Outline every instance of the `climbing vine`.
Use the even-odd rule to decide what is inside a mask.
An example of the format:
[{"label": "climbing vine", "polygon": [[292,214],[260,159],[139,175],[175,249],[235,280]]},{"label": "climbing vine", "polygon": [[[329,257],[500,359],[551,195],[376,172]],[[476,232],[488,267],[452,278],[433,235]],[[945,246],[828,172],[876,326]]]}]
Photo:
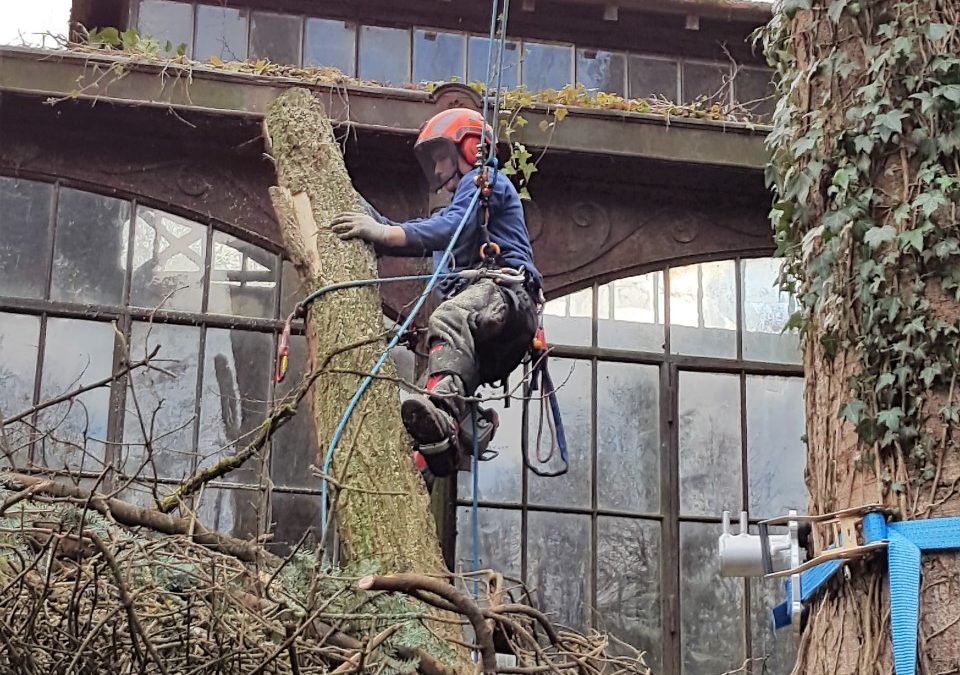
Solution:
[{"label": "climbing vine", "polygon": [[960,226],[956,217],[960,190],[960,40],[956,3],[931,1],[863,3],[848,0],[785,0],[780,12],[761,33],[768,60],[777,70],[781,94],[768,143],[773,156],[766,176],[776,195],[771,214],[778,253],[785,258],[781,287],[797,296],[801,310],[790,321],[827,361],[853,355],[856,365],[848,381],[849,395],[838,414],[856,429],[861,449],[854,461],[875,466],[874,452],[893,454],[910,470],[901,476],[880,470],[886,489],[898,495],[932,481],[934,495],[949,439],[946,428],[960,419],[955,389],[960,355]]}]

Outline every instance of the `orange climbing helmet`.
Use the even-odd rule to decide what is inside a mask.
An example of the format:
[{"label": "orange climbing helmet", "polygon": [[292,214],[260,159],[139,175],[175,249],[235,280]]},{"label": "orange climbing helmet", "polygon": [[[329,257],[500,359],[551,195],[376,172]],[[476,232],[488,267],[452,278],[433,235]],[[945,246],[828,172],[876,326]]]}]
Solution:
[{"label": "orange climbing helmet", "polygon": [[430,185],[430,190],[437,190],[460,173],[459,164],[460,157],[471,165],[475,164],[482,134],[486,134],[486,143],[493,144],[493,130],[484,120],[479,112],[465,108],[451,108],[435,115],[422,125],[414,149],[414,153]]}]

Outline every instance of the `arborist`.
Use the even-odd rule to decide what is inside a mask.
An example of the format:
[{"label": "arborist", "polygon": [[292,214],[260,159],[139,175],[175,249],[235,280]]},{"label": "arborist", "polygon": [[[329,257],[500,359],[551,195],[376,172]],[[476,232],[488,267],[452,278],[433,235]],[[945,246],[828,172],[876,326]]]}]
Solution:
[{"label": "arborist", "polygon": [[484,448],[498,426],[494,411],[484,410],[475,418],[465,398],[472,396],[479,386],[504,380],[530,351],[537,333],[543,300],[541,273],[536,269],[519,194],[507,177],[481,156],[483,147],[493,147],[493,131],[479,112],[458,107],[438,113],[423,125],[413,150],[432,190],[453,193],[449,206],[428,217],[399,223],[391,222],[366,204],[368,213],[341,213],[332,220],[332,229],[342,240],[363,239],[383,252],[432,253],[436,268],[477,191],[481,190],[481,206],[467,222],[453,249],[452,271],[481,270],[476,276],[446,278],[436,286],[443,299],[428,321],[429,364],[420,385],[427,395],[415,394],[403,401],[400,416],[432,474],[445,477],[457,469],[461,449],[467,451],[473,444],[473,426],[477,427],[477,442]]}]

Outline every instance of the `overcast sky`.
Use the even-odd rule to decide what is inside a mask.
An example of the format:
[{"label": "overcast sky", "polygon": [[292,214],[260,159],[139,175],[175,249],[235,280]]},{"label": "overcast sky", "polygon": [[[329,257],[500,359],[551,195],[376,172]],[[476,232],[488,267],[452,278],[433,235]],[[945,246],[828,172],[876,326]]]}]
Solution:
[{"label": "overcast sky", "polygon": [[67,33],[71,0],[0,0],[0,44],[21,44],[20,32],[29,44],[40,44],[42,37],[37,34],[46,32],[63,35]]}]

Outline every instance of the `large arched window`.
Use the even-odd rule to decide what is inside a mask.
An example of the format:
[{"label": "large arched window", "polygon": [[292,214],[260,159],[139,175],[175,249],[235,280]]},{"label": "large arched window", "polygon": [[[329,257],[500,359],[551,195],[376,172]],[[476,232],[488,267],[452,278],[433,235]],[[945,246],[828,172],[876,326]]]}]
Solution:
[{"label": "large arched window", "polygon": [[[493,403],[501,416],[496,458],[479,466],[480,566],[497,566],[525,580],[559,622],[582,629],[595,626],[647,651],[653,671],[705,675],[737,670],[748,657],[763,659],[767,673],[789,673],[794,646],[790,634],[772,635],[768,612],[778,584],[719,578],[716,548],[720,511],[749,509],[752,518],[770,517],[805,505],[802,382],[797,336],[781,332],[793,308],[774,286],[779,264],[770,258],[697,263],[601,284],[549,302],[545,314],[546,339],[556,348],[551,368],[555,382],[564,382],[559,394],[570,448],[570,471],[561,478],[542,478],[523,468],[519,444],[522,418],[520,400]],[[467,568],[471,563],[471,475],[459,475],[457,560]],[[538,405],[532,403],[528,439],[534,463]],[[558,468],[558,458],[540,453],[550,469]]]}]

